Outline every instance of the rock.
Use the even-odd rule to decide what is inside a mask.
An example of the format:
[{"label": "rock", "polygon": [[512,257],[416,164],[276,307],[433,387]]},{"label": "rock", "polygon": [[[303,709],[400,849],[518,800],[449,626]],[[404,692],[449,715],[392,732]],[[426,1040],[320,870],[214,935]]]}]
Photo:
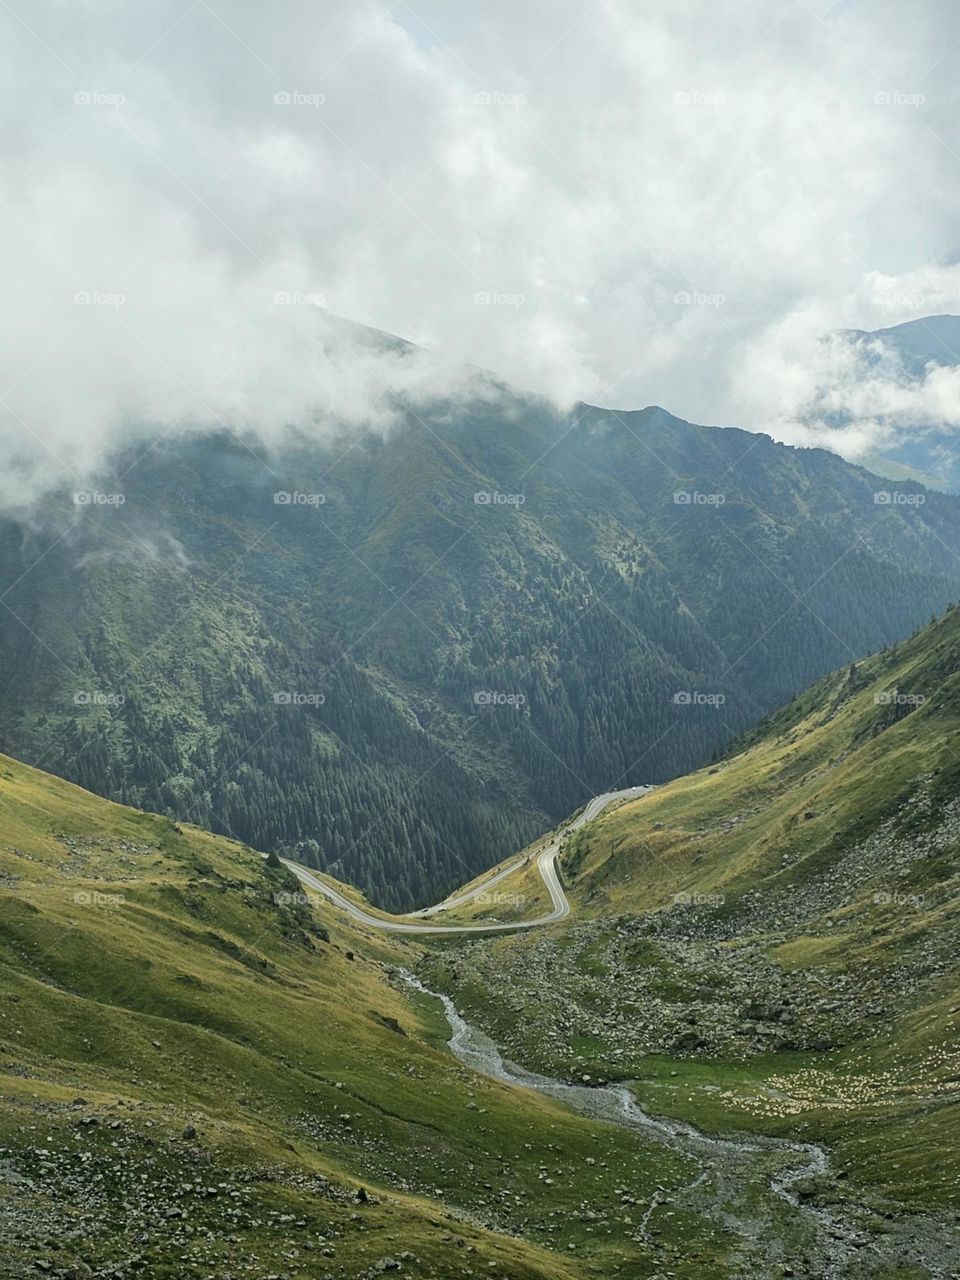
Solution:
[{"label": "rock", "polygon": [[674,1044],[675,1051],[687,1052],[694,1051],[706,1047],[707,1043],[696,1030],[690,1030],[682,1033],[676,1040]]},{"label": "rock", "polygon": [[181,1137],[187,1140],[193,1139],[197,1136],[195,1127],[191,1124],[187,1124],[182,1131]]}]

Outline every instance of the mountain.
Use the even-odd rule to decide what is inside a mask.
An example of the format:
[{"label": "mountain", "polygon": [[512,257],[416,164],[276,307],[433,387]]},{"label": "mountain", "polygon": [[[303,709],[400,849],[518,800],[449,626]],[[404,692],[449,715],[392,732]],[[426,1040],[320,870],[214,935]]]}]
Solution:
[{"label": "mountain", "polygon": [[[150,1276],[163,1280],[280,1276],[293,1280],[371,1280],[390,1273],[442,1280],[497,1274],[520,1280],[657,1280],[730,1280],[747,1275],[946,1275],[955,1272],[960,1248],[949,1208],[956,1194],[951,1041],[927,1055],[940,1006],[924,1007],[903,1048],[906,1065],[876,1051],[873,1076],[863,1077],[818,1048],[725,1064],[687,1046],[670,1055],[642,1058],[635,1090],[653,1114],[639,1112],[628,1093],[598,1087],[635,1066],[617,1055],[621,1028],[585,990],[592,984],[632,999],[631,1024],[642,1033],[644,1000],[702,1008],[669,934],[643,935],[641,917],[581,917],[523,948],[527,970],[515,976],[510,943],[401,940],[357,925],[320,895],[306,895],[289,872],[235,841],[108,802],[54,777],[0,756],[0,1277]],[[576,1087],[510,1071],[510,1083],[491,1077],[495,1047],[403,976],[411,967],[462,987],[481,1015],[541,1029],[563,1000],[561,1037],[546,1035],[530,1058],[574,1047]],[[789,972],[820,965],[843,936],[788,954]],[[605,971],[613,945],[625,945],[632,970]],[[756,949],[741,958],[742,969],[767,982]],[[692,1117],[705,1128],[741,1131],[718,1140],[688,1127]],[[862,1147],[844,1136],[868,1116]],[[837,1148],[817,1147],[826,1128]],[[716,1002],[725,972],[709,988]],[[910,1183],[907,1202],[891,1194]],[[461,1048],[446,1045],[453,1025]]]},{"label": "mountain", "polygon": [[[960,365],[960,316],[946,314],[929,316],[895,326],[874,331],[850,330],[843,333],[865,357],[868,369],[883,370],[907,390],[917,387],[933,368],[954,368]],[[960,453],[955,426],[911,422],[908,410],[898,425],[895,440],[872,453],[865,463],[873,470],[892,479],[916,481],[947,492],[960,493]]]},{"label": "mountain", "polygon": [[293,877],[238,843],[106,802],[60,780],[0,756],[0,1277],[145,1277],[163,1280],[275,1276],[364,1280],[394,1272],[429,1280],[492,1274],[524,1280],[585,1280],[590,1275],[650,1275],[664,1255],[679,1259],[687,1277],[729,1275],[724,1234],[699,1208],[665,1224],[656,1248],[636,1236],[619,1201],[621,1183],[637,1198],[683,1191],[688,1161],[645,1136],[584,1118],[548,1099],[467,1072],[446,1048],[447,1026],[439,1002],[414,992],[397,975],[417,958],[413,947],[359,930],[318,898],[306,900]]},{"label": "mountain", "polygon": [[873,331],[849,330],[847,334],[860,341],[875,341],[894,349],[898,354],[907,373],[916,378],[921,378],[930,362],[946,367],[960,365],[960,316],[948,314],[928,316],[894,326]]},{"label": "mountain", "polygon": [[[960,609],[955,608],[910,640],[836,671],[759,725],[719,761],[605,814],[575,833],[562,857],[562,872],[575,911],[567,931],[479,943],[466,955],[433,958],[426,975],[525,1066],[574,1078],[625,1079],[648,1107],[715,1132],[750,1131],[828,1144],[833,1172],[805,1188],[814,1202],[856,1213],[855,1204],[880,1216],[916,1213],[917,1254],[906,1249],[897,1267],[862,1274],[951,1275],[960,1256],[960,1055]],[[494,972],[505,996],[490,998],[489,978]],[[509,876],[496,887],[507,900],[516,888]],[[952,1253],[937,1260],[937,1235]]]},{"label": "mountain", "polygon": [[703,763],[756,720],[824,672],[909,633],[960,594],[960,502],[952,497],[885,482],[825,451],[792,449],[755,434],[686,424],[658,408],[622,413],[581,405],[569,414],[478,374],[468,395],[398,407],[391,430],[294,438],[270,449],[237,435],[167,437],[126,451],[85,491],[46,499],[30,524],[0,524],[0,746],[110,798],[158,811],[331,870],[391,909],[427,902],[523,845],[592,795],[613,786],[664,781]]},{"label": "mountain", "polygon": [[[151,1274],[164,1279],[255,1274],[364,1280],[395,1270],[436,1280],[484,1271],[531,1280],[586,1280],[590,1276],[731,1280],[738,1275],[950,1275],[960,1266],[960,1109],[956,1031],[960,911],[960,608],[905,642],[830,675],[750,732],[721,760],[599,817],[569,840],[561,861],[573,918],[537,934],[486,940],[402,940],[357,924],[243,843],[109,802],[4,756],[0,763],[0,1272],[4,1277]],[[442,1011],[401,977],[412,968],[524,1066],[559,1078],[551,1096],[487,1078],[451,1056]],[[654,1118],[611,1124],[600,1108],[603,1081],[624,1082]],[[497,885],[506,902],[527,891],[530,861]],[[554,1100],[575,1099],[585,1116]]]}]

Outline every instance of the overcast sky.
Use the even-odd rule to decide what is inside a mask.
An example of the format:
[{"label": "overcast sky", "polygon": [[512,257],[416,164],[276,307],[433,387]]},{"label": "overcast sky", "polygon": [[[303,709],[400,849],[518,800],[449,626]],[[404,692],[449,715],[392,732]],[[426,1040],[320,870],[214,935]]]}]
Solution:
[{"label": "overcast sky", "polygon": [[[790,439],[816,439],[816,422],[798,425],[824,376],[851,390],[862,373],[850,353],[819,341],[837,326],[872,328],[939,311],[960,311],[959,9],[955,1],[757,0],[490,0],[473,5],[436,0],[391,5],[377,0],[4,0],[0,13],[2,331],[0,335],[0,407],[5,463],[17,458],[16,488],[86,466],[113,435],[133,423],[173,430],[224,419],[273,431],[334,404],[347,417],[374,412],[382,373],[366,356],[325,356],[317,307],[390,331],[559,398],[633,408],[656,402],[693,421],[747,425]],[[882,430],[887,395],[903,395],[895,369],[859,415],[845,447],[854,452]],[[916,389],[918,414],[958,419],[956,382]]]}]

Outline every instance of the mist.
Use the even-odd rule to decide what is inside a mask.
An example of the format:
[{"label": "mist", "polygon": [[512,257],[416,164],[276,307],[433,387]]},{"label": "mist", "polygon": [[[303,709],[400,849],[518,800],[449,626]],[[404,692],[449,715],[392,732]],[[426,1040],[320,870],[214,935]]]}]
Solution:
[{"label": "mist", "polygon": [[[891,2],[763,6],[695,1],[676,11],[609,0],[592,7],[535,0],[520,12],[501,0],[464,14],[441,5],[217,5],[150,0],[134,7],[94,0],[69,6],[43,0],[0,11],[3,104],[13,124],[0,145],[3,307],[0,323],[0,501],[10,510],[93,473],[116,446],[225,427],[274,443],[288,430],[388,429],[400,397],[469,394],[474,365],[556,399],[630,408],[656,402],[693,421],[742,425],[800,443],[829,443],[854,456],[932,419],[957,426],[957,374],[932,372],[918,383],[891,366],[868,373],[855,349],[823,335],[960,309],[956,256],[957,88],[945,50],[960,33],[960,13],[943,1],[910,12]],[[412,340],[417,348],[368,341],[333,321],[337,315]],[[841,399],[845,425],[839,438],[828,427]]]}]

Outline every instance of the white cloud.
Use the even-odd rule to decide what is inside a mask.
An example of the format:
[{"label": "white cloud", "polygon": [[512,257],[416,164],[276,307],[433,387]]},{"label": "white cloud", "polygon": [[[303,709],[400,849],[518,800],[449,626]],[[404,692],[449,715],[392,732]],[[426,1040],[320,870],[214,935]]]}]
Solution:
[{"label": "white cloud", "polygon": [[[387,405],[383,387],[426,371],[352,346],[335,352],[316,306],[274,304],[277,292],[320,296],[331,311],[400,334],[554,395],[629,406],[658,402],[691,419],[816,434],[827,408],[822,385],[850,411],[846,448],[862,447],[920,414],[952,423],[953,375],[932,374],[907,393],[898,370],[864,378],[858,357],[819,340],[830,329],[895,323],[929,310],[960,310],[960,269],[952,264],[958,191],[956,55],[960,15],[946,0],[929,0],[918,13],[890,0],[845,5],[696,0],[682,6],[550,0],[465,6],[434,0],[391,8],[380,0],[338,5],[102,0],[16,0],[0,13],[0,97],[8,125],[0,145],[0,261],[6,296],[0,324],[0,417],[8,499],[58,475],[92,467],[119,430],[177,430],[222,419],[272,433],[293,421],[367,418]],[[430,363],[427,386],[446,376]],[[477,304],[481,293],[514,301]]]},{"label": "white cloud", "polygon": [[[850,331],[828,331],[832,315],[827,308],[810,305],[797,309],[744,346],[734,389],[749,421],[761,425],[775,438],[791,444],[827,447],[856,462],[919,433],[960,429],[960,351],[945,349],[937,339],[937,325],[922,325],[920,337],[938,359],[924,359],[918,367],[904,357],[893,339],[882,334],[869,337]],[[874,274],[865,283],[864,296],[858,300],[858,311],[882,328],[884,311],[896,301],[899,321],[904,305],[918,306],[916,298],[938,299],[930,314],[943,310],[956,276],[955,269],[910,274],[894,279]]]}]

